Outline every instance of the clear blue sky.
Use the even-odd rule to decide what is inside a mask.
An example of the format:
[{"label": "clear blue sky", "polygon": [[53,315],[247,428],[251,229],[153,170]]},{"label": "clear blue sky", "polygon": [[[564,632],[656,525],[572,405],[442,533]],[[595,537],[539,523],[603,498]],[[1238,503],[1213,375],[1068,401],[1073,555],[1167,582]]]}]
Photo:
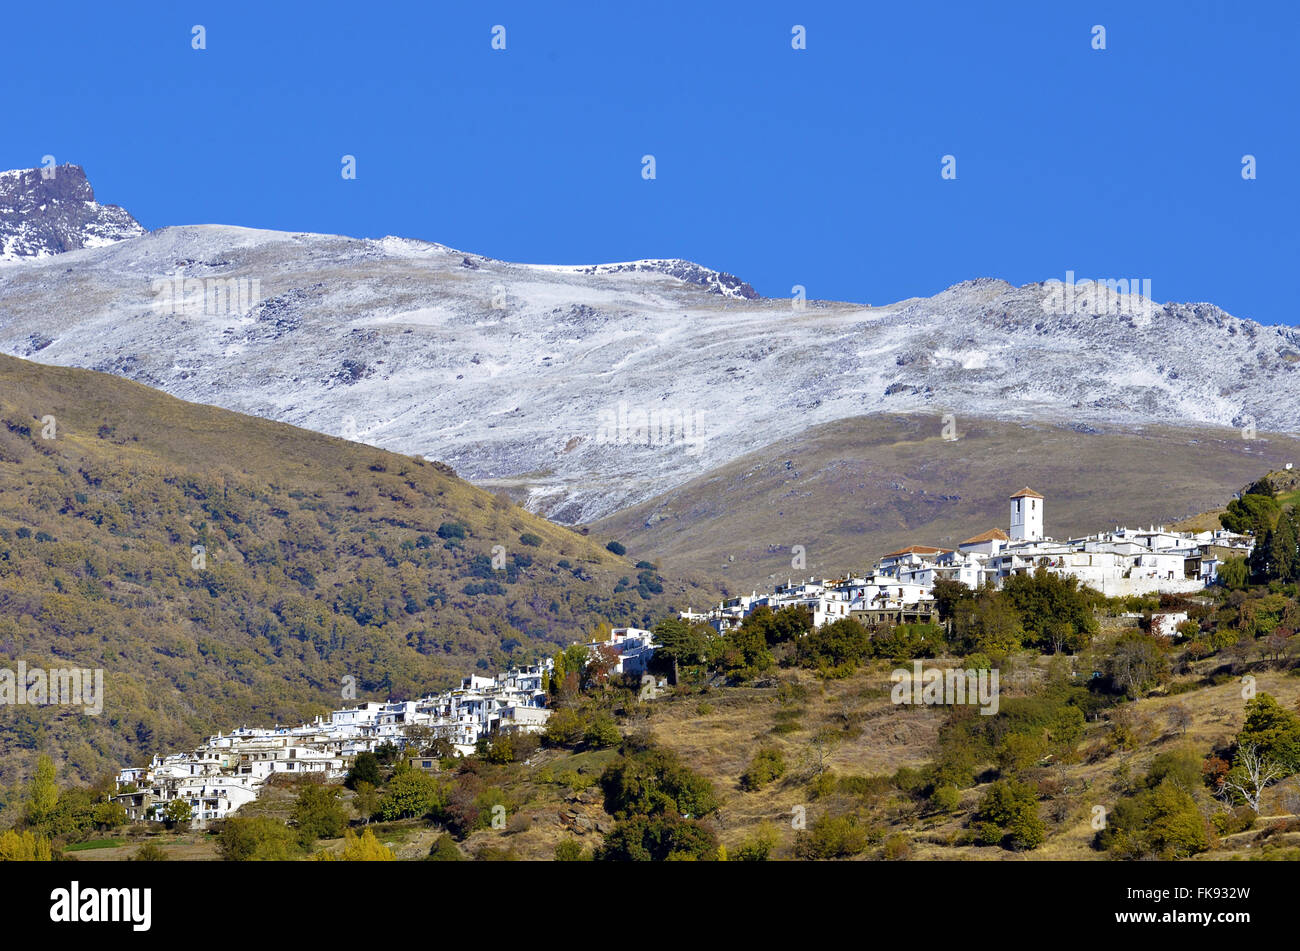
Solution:
[{"label": "clear blue sky", "polygon": [[[1066,276],[1150,278],[1155,299],[1209,301],[1264,323],[1300,322],[1291,294],[1299,257],[1300,2],[714,3],[285,3],[216,2],[7,4],[0,25],[0,168],[35,167],[46,153],[85,166],[100,199],[125,205],[146,227],[207,222],[364,236],[408,235],[507,260],[565,264],[678,256],[737,274],[771,297],[805,284],[809,297],[884,303],[983,275],[1022,283]],[[1257,156],[1258,180],[1241,179],[1242,155]],[[358,158],[356,181],[339,176],[344,153]],[[792,25],[807,27],[807,50],[791,50]],[[193,24],[207,27],[207,50],[191,50]],[[1106,51],[1090,48],[1094,23],[1107,27]],[[493,25],[506,26],[506,51],[490,49]],[[944,154],[957,157],[956,181],[939,176]],[[641,156],[656,156],[657,180],[641,178]]]}]

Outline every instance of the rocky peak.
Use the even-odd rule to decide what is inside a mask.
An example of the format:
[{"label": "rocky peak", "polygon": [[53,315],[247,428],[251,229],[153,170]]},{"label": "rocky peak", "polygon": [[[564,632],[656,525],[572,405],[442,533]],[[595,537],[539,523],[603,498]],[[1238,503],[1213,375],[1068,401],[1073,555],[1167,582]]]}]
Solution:
[{"label": "rocky peak", "polygon": [[25,169],[0,172],[0,261],[31,257],[43,257],[83,248],[100,247],[145,233],[145,229],[126,211],[119,206],[99,204],[83,169],[78,165],[66,164],[48,169]]}]

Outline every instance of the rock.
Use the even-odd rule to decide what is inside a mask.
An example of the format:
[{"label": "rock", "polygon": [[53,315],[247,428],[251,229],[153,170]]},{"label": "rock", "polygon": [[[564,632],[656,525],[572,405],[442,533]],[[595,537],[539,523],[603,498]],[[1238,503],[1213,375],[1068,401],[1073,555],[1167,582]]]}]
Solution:
[{"label": "rock", "polygon": [[94,192],[81,166],[67,164],[51,168],[19,170],[0,172],[0,261],[28,257],[45,257],[87,247],[99,247],[145,234],[145,229],[127,212],[117,205],[101,205],[95,201]]}]

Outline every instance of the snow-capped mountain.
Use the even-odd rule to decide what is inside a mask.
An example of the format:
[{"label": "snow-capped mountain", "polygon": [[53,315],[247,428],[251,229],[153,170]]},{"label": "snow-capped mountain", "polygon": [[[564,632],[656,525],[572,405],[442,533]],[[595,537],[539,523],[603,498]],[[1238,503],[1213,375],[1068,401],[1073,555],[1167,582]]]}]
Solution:
[{"label": "snow-capped mountain", "polygon": [[29,257],[44,257],[76,249],[100,247],[145,233],[145,229],[127,212],[117,205],[103,205],[96,202],[94,192],[81,166],[67,164],[45,169],[0,171],[0,261]]},{"label": "snow-capped mountain", "polygon": [[111,371],[180,396],[447,462],[471,481],[527,493],[529,507],[565,522],[590,521],[819,423],[876,413],[906,411],[943,414],[1034,420],[1219,424],[1289,432],[1300,430],[1300,334],[1233,317],[1209,303],[1132,307],[1083,294],[1063,308],[1059,285],[970,280],[936,295],[880,306],[759,298],[737,278],[677,260],[565,268],[509,263],[411,239],[368,240],[212,226],[171,227],[102,247],[0,265],[0,351],[38,361]]}]

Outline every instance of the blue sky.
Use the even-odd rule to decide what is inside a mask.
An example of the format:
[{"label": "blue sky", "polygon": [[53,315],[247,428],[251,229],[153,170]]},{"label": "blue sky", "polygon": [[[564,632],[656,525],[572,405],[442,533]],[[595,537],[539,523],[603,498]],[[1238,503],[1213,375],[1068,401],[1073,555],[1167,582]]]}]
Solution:
[{"label": "blue sky", "polygon": [[[100,199],[125,205],[146,227],[205,222],[375,237],[393,233],[510,260],[567,264],[678,256],[737,274],[771,297],[804,284],[809,297],[885,303],[984,275],[1021,283],[1058,277],[1149,278],[1155,299],[1209,301],[1264,323],[1300,322],[1289,292],[1300,254],[1297,185],[1300,4],[1279,2],[731,3],[235,3],[10,4],[0,34],[1,168],[36,167],[46,154],[85,166]],[[357,180],[340,177],[342,155],[357,156]],[[206,26],[207,50],[191,50],[192,25]],[[791,50],[793,25],[806,26],[807,50]],[[1240,176],[1245,153],[1257,156],[1258,179]],[[506,26],[506,51],[491,50],[491,29]],[[943,155],[956,156],[956,180],[940,178]],[[641,157],[655,155],[657,179],[642,179]],[[1105,25],[1107,50],[1090,48],[1095,24]]]}]

